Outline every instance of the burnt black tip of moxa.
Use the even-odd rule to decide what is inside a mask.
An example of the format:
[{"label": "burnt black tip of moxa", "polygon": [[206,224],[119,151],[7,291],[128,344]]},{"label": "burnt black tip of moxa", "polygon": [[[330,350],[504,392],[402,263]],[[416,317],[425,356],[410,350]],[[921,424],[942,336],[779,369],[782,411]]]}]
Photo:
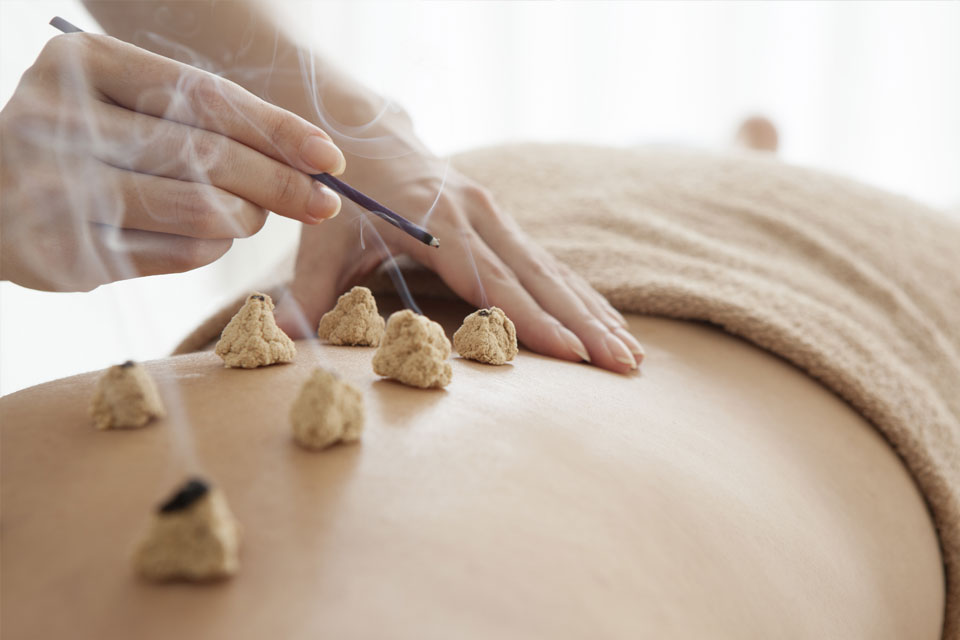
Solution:
[{"label": "burnt black tip of moxa", "polygon": [[209,491],[209,487],[202,479],[196,478],[192,478],[178,490],[165,502],[159,508],[159,513],[170,513],[180,511],[189,507],[202,497]]},{"label": "burnt black tip of moxa", "polygon": [[254,295],[250,298],[261,301],[265,301],[265,299],[263,295]]},{"label": "burnt black tip of moxa", "polygon": [[131,360],[126,361],[120,365],[123,368],[128,368],[133,367],[135,363]]},{"label": "burnt black tip of moxa", "polygon": [[487,309],[483,309],[478,312],[478,315],[482,317],[486,317],[490,315],[490,311]]}]

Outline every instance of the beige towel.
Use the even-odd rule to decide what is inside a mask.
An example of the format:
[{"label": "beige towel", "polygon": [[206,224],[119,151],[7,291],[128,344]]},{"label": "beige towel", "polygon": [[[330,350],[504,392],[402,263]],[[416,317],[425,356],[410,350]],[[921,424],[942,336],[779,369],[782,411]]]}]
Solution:
[{"label": "beige towel", "polygon": [[[520,145],[475,151],[455,158],[457,167],[489,188],[498,200],[540,244],[585,277],[618,308],[626,311],[711,322],[791,361],[846,400],[876,426],[901,455],[926,499],[939,532],[947,578],[946,638],[960,636],[960,224],[911,201],[843,179],[754,155],[718,157],[689,152],[617,150],[582,146]],[[195,348],[214,338],[232,314],[232,307],[202,326],[183,347]]]}]

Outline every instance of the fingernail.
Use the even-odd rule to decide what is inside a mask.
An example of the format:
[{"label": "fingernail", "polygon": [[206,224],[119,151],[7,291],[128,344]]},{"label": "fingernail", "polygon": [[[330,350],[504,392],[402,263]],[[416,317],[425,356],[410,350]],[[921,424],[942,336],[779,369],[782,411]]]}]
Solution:
[{"label": "fingernail", "polygon": [[333,175],[339,175],[343,173],[346,167],[346,160],[341,151],[331,142],[319,136],[314,135],[307,138],[302,144],[300,151],[301,159],[316,173],[329,173]]},{"label": "fingernail", "polygon": [[575,354],[582,360],[588,363],[592,362],[585,347],[578,337],[563,326],[557,328],[557,332],[571,351]]},{"label": "fingernail", "polygon": [[341,201],[339,197],[336,193],[319,182],[313,182],[311,195],[307,207],[307,213],[314,221],[318,222],[335,217],[340,211],[341,205]]},{"label": "fingernail", "polygon": [[638,364],[642,361],[645,355],[645,352],[641,344],[628,332],[622,329],[616,329],[614,332],[626,345],[633,355]]},{"label": "fingernail", "polygon": [[614,360],[628,366],[632,369],[636,369],[638,365],[636,360],[630,351],[621,340],[617,338],[613,333],[607,333],[604,338],[606,346],[609,349]]},{"label": "fingernail", "polygon": [[611,308],[615,317],[624,328],[629,326],[627,321],[621,313],[611,306]]}]

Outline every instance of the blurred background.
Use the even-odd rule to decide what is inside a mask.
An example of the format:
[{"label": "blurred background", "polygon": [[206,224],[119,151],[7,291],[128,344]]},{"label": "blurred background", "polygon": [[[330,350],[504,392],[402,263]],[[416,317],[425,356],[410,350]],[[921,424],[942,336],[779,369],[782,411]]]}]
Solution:
[{"label": "blurred background", "polygon": [[[780,155],[785,161],[829,170],[910,197],[960,218],[960,2],[682,2],[606,3],[314,2],[303,0],[274,3],[279,17],[305,43],[408,108],[422,137],[439,154],[517,140],[578,141],[611,145],[670,144],[720,151],[727,150],[738,122],[758,112],[774,120],[780,132]],[[115,283],[84,294],[41,293],[0,282],[0,395],[47,380],[122,362],[162,357],[204,317],[241,292],[297,245],[297,223],[273,216],[260,235],[241,241],[219,262],[190,273]],[[0,0],[0,103],[6,103],[23,73],[56,30],[46,24],[56,14],[87,30],[100,30],[76,0]]]}]

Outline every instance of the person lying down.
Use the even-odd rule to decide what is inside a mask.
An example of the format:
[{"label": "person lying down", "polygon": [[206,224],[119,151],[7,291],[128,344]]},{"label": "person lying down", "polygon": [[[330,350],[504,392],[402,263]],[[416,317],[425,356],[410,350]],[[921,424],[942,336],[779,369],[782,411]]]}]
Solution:
[{"label": "person lying down", "polygon": [[[583,145],[506,145],[440,159],[418,139],[410,116],[289,37],[262,2],[87,2],[108,34],[68,33],[51,39],[1,112],[0,278],[45,291],[86,291],[113,280],[193,269],[217,260],[237,239],[258,233],[270,211],[304,224],[291,271],[249,286],[255,296],[223,310],[184,341],[183,353],[221,340],[221,349],[110,368],[28,389],[1,399],[0,500],[4,637],[127,638],[134,627],[144,637],[712,637],[956,638],[960,633],[960,296],[957,224],[916,203],[820,172],[790,167],[768,156],[610,149]],[[341,200],[330,175],[412,216],[442,242],[428,246]],[[369,286],[379,308],[356,296],[364,331],[336,331],[321,322],[350,284]],[[430,273],[409,272],[384,287],[375,270],[395,256],[409,256]],[[774,149],[777,136],[760,122],[740,132],[751,147]]]},{"label": "person lying down", "polygon": [[[485,185],[533,239],[602,292],[626,317],[625,331],[645,337],[643,370],[626,376],[521,350],[499,367],[449,355],[450,383],[441,389],[421,389],[383,379],[371,369],[375,348],[299,339],[294,360],[250,370],[228,368],[214,352],[191,352],[142,365],[156,381],[169,415],[139,430],[96,430],[85,412],[98,372],[41,385],[3,398],[2,494],[6,629],[14,636],[28,628],[49,638],[94,628],[98,638],[122,637],[135,621],[164,638],[200,632],[211,637],[312,635],[415,638],[454,631],[460,637],[764,637],[955,638],[957,627],[958,478],[960,339],[954,318],[960,308],[960,277],[953,267],[958,225],[913,202],[827,174],[788,166],[771,157],[518,144],[455,157],[457,168]],[[225,583],[156,586],[137,577],[128,556],[159,496],[197,472],[223,491],[243,532],[239,572]],[[363,396],[363,440],[312,451],[294,442],[286,418],[312,370],[329,370]],[[439,282],[424,279],[412,290],[422,313],[451,337],[477,307],[447,298]],[[216,341],[236,307],[200,326],[191,343]],[[377,311],[385,318],[405,305],[374,278]],[[41,616],[56,600],[58,616]]]}]

